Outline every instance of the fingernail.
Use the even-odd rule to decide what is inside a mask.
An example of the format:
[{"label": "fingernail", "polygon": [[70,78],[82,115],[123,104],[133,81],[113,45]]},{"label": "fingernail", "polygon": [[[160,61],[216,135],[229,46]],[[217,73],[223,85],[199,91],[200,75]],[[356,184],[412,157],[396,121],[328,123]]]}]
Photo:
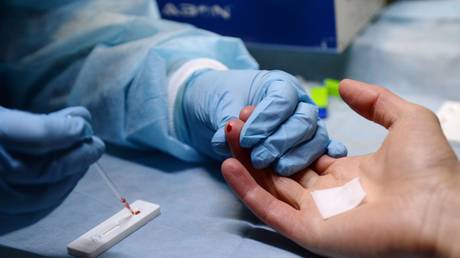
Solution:
[{"label": "fingernail", "polygon": [[227,133],[230,133],[232,129],[232,126],[229,122],[229,124],[227,124],[227,128],[226,129]]}]

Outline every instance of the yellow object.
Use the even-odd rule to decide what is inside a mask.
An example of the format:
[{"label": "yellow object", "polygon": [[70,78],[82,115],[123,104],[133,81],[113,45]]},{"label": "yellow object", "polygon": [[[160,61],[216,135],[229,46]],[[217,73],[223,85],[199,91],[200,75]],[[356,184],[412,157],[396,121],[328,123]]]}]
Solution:
[{"label": "yellow object", "polygon": [[325,87],[319,86],[317,87],[312,87],[310,90],[310,94],[312,99],[317,106],[321,108],[327,108],[328,104],[328,89]]},{"label": "yellow object", "polygon": [[327,89],[329,97],[330,96],[340,97],[339,88],[340,81],[333,79],[328,78],[324,80],[324,85]]}]

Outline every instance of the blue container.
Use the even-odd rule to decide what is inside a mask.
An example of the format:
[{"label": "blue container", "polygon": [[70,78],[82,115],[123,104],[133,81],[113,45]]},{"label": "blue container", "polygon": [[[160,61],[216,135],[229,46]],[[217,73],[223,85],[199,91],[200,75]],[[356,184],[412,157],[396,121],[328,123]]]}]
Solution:
[{"label": "blue container", "polygon": [[190,0],[186,1],[176,0],[157,0],[162,18],[192,24],[198,27],[224,35],[242,38],[246,43],[251,44],[293,48],[310,48],[337,51],[338,45],[334,0],[231,0]]}]

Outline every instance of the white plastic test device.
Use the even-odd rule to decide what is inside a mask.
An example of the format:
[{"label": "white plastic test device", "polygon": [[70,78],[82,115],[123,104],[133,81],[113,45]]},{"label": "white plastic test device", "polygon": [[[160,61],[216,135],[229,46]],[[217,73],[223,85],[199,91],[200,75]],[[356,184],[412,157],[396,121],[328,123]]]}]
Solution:
[{"label": "white plastic test device", "polygon": [[138,200],[130,205],[136,210],[140,212],[134,215],[127,209],[122,210],[70,243],[67,247],[68,254],[77,257],[91,258],[99,255],[113,246],[160,214],[160,206],[146,201]]}]

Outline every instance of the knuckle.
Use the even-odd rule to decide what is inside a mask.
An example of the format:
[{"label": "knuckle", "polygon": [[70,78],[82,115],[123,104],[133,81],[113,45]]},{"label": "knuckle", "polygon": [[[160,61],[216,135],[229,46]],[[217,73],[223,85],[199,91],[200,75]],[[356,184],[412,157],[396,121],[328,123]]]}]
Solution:
[{"label": "knuckle", "polygon": [[269,154],[276,156],[278,156],[280,155],[279,150],[282,149],[283,149],[284,145],[283,146],[284,140],[285,139],[279,139],[279,137],[269,137],[267,140],[262,143],[260,148],[263,148]]},{"label": "knuckle", "polygon": [[258,196],[255,188],[253,188],[243,193],[242,198],[243,201],[249,205],[247,206],[249,206],[259,201]]},{"label": "knuckle", "polygon": [[384,103],[388,101],[388,100],[392,98],[390,97],[394,94],[388,89],[383,87],[379,87],[377,90],[378,95],[377,96],[375,100],[374,101],[374,105],[373,103],[374,108],[382,103]]},{"label": "knuckle", "polygon": [[432,121],[438,121],[438,118],[434,112],[427,108],[423,106],[416,104],[411,104],[410,113],[414,116],[419,119],[424,119]]},{"label": "knuckle", "polygon": [[384,96],[388,96],[388,95],[392,94],[392,90],[391,92],[388,88],[383,87],[379,87],[380,94]]},{"label": "knuckle", "polygon": [[318,109],[317,107],[306,103],[300,102],[296,110],[295,115],[298,115],[309,122],[315,121],[315,123],[318,116]]}]

